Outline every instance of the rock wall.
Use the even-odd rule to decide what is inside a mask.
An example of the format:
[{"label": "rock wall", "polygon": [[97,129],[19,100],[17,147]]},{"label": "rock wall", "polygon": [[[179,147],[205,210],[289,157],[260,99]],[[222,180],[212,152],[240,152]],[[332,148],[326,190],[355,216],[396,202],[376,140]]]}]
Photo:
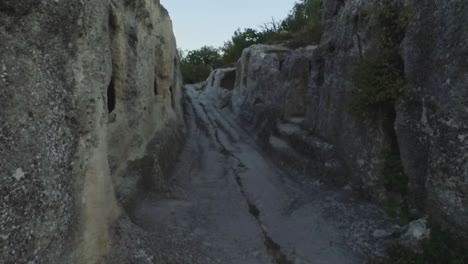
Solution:
[{"label": "rock wall", "polygon": [[[136,194],[139,184],[157,187],[167,173],[183,138],[182,96],[178,57],[170,19],[167,12],[158,1],[148,0],[129,1],[125,0],[71,1],[7,1],[0,2],[0,175],[0,263],[102,263],[113,252],[116,236],[114,225],[116,220],[126,215],[123,209]],[[145,170],[135,170],[134,164],[143,162]]]},{"label": "rock wall", "polygon": [[468,238],[468,122],[468,45],[468,1],[435,1],[408,1],[408,5],[412,8],[413,12],[402,47],[402,51],[408,83],[406,93],[397,106],[397,119],[395,125],[405,171],[410,177],[410,185],[411,193],[415,194],[414,201],[421,207],[427,208],[432,215]]},{"label": "rock wall", "polygon": [[323,34],[319,45],[293,50],[280,46],[255,45],[245,50],[237,65],[237,81],[231,96],[231,109],[256,130],[261,141],[267,142],[271,134],[283,136],[297,149],[322,164],[315,175],[325,180],[342,184],[350,184],[352,188],[377,201],[384,202],[396,194],[387,190],[383,173],[386,161],[384,153],[390,148],[396,147],[400,153],[404,172],[409,179],[407,199],[413,209],[419,209],[421,214],[428,213],[435,219],[463,235],[468,236],[468,196],[467,192],[468,170],[468,140],[466,122],[468,105],[467,101],[468,3],[464,1],[402,1],[400,7],[407,16],[407,24],[399,51],[404,64],[404,73],[407,84],[397,102],[389,106],[383,105],[365,114],[358,114],[351,110],[355,88],[351,77],[358,61],[375,54],[378,48],[378,21],[372,12],[382,1],[361,1],[355,0],[341,1],[329,0],[322,3]]}]

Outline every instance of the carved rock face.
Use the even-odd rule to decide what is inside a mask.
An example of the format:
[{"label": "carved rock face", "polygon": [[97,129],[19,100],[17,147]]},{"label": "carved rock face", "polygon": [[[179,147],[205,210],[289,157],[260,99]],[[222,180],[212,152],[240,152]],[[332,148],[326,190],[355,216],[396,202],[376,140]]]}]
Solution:
[{"label": "carved rock face", "polygon": [[[181,137],[182,126],[181,99],[182,95],[177,53],[170,19],[165,9],[156,1],[136,1],[130,6],[124,1],[62,1],[1,1],[0,6],[0,105],[0,187],[0,236],[1,260],[7,263],[70,263],[74,262],[93,263],[112,252],[113,232],[109,227],[122,212],[119,208],[135,194],[140,175],[123,175],[131,162],[151,155],[154,167],[160,167],[159,162],[170,163]],[[155,174],[153,184],[164,176],[164,170]],[[166,148],[164,144],[172,144],[174,148]],[[153,93],[157,83],[158,93]],[[152,143],[151,151],[146,151]]]},{"label": "carved rock face", "polygon": [[[404,73],[407,84],[404,88],[404,95],[400,96],[395,104],[385,105],[364,115],[354,114],[351,109],[354,87],[352,77],[357,62],[378,52],[378,20],[369,11],[373,1],[351,1],[325,1],[323,7],[323,33],[319,47],[291,50],[277,46],[255,45],[245,50],[237,65],[237,80],[231,96],[231,106],[234,112],[259,132],[260,137],[266,139],[273,133],[278,133],[278,123],[284,122],[298,125],[308,133],[334,147],[336,157],[347,170],[342,176],[352,187],[370,198],[380,201],[401,196],[389,193],[389,181],[384,172],[387,167],[385,153],[387,149],[396,149],[407,180],[393,184],[404,184],[409,181],[407,194],[411,205],[423,213],[428,212],[432,217],[467,236],[468,208],[467,192],[468,160],[468,104],[468,78],[466,73],[468,68],[468,4],[462,1],[403,1],[399,7],[401,13],[407,15],[408,25],[405,30],[404,39],[397,47],[397,52],[404,65]],[[318,175],[328,175],[324,169]],[[305,142],[296,137],[295,142]]]}]

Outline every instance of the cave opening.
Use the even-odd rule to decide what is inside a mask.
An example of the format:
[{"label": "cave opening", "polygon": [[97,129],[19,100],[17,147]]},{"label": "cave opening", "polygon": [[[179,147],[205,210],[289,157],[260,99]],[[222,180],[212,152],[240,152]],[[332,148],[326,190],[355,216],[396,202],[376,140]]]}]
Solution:
[{"label": "cave opening", "polygon": [[226,73],[221,80],[221,87],[229,90],[233,90],[235,85],[236,79],[236,71],[234,70]]},{"label": "cave opening", "polygon": [[107,100],[108,112],[111,113],[114,111],[116,104],[116,98],[115,89],[114,80],[112,79],[109,84],[107,91]]},{"label": "cave opening", "polygon": [[211,86],[213,87],[215,83],[216,78],[216,74],[214,74],[211,81]]}]

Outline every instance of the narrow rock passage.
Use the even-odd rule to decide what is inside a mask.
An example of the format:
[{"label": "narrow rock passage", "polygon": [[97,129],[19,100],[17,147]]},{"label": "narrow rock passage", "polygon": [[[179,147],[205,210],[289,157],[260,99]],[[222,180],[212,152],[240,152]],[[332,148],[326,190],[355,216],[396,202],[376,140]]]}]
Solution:
[{"label": "narrow rock passage", "polygon": [[[175,168],[166,193],[149,193],[139,200],[132,213],[132,220],[150,234],[160,247],[156,250],[164,251],[166,263],[271,263],[275,264],[292,263],[365,263],[366,244],[380,244],[373,241],[372,232],[380,228],[390,228],[381,211],[370,205],[360,202],[344,191],[327,190],[314,182],[312,177],[303,176],[304,180],[289,176],[288,171],[280,167],[278,162],[265,155],[243,129],[239,127],[230,115],[218,109],[194,89],[187,88],[186,115],[189,133],[187,143]],[[375,250],[372,245],[367,250]]]}]

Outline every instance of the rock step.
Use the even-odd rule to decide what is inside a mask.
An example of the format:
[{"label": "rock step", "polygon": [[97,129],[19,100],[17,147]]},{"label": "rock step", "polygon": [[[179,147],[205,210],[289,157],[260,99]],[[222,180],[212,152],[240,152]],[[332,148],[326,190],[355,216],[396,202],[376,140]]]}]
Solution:
[{"label": "rock step", "polygon": [[[346,172],[344,165],[340,160],[335,148],[333,145],[313,135],[308,131],[302,128],[297,124],[291,123],[291,119],[287,121],[281,121],[276,123],[276,133],[271,137],[275,140],[270,140],[270,145],[278,151],[290,151],[288,147],[316,162],[319,164],[318,172],[319,178],[326,178],[325,181],[332,181],[336,183],[344,183]],[[292,121],[299,121],[297,119]],[[271,144],[276,142],[278,144]]]}]

